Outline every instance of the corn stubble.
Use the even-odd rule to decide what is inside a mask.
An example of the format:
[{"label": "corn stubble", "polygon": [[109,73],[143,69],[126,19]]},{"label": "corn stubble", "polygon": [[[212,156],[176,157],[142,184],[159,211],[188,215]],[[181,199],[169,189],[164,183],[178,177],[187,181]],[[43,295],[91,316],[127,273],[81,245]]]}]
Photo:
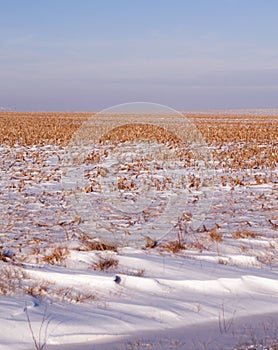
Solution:
[{"label": "corn stubble", "polygon": [[[70,250],[63,244],[75,239],[78,243],[74,249],[83,251],[98,250],[110,250],[116,252],[118,247],[107,242],[95,241],[78,230],[82,219],[78,217],[74,218],[68,216],[63,206],[65,193],[52,184],[59,184],[61,177],[61,157],[60,150],[67,145],[80,126],[91,117],[93,113],[30,113],[0,112],[0,144],[2,155],[0,159],[0,167],[9,179],[0,190],[0,195],[11,201],[19,195],[22,201],[13,212],[0,201],[4,208],[0,218],[2,223],[0,234],[0,275],[7,275],[7,265],[19,266],[27,261],[39,261],[37,257],[43,249],[53,250],[39,260],[46,264],[60,264],[66,260]],[[193,115],[186,115],[197,127],[212,153],[215,164],[216,176],[215,183],[221,191],[233,191],[254,188],[250,193],[250,205],[267,217],[266,223],[273,232],[277,231],[277,215],[269,198],[276,198],[277,204],[278,162],[278,117],[268,116],[263,117],[216,115]],[[239,218],[239,224],[232,226],[233,232],[222,232],[222,224],[215,223],[207,229],[204,225],[190,240],[186,229],[177,228],[177,240],[165,241],[161,244],[150,244],[145,247],[180,253],[189,250],[201,251],[210,249],[212,242],[220,246],[229,235],[231,240],[241,241],[241,249],[244,254],[248,253],[247,241],[251,239],[256,240],[259,236],[254,223]],[[163,128],[141,124],[136,126],[128,124],[117,128],[106,134],[100,140],[100,145],[108,142],[113,143],[144,139],[166,144],[174,149],[176,157],[184,162],[184,168],[190,168],[194,162],[194,155],[180,147],[181,141],[177,136]],[[100,147],[100,152],[92,151],[85,161],[89,164],[96,165],[96,173],[89,186],[84,189],[87,194],[102,191],[98,177],[104,170],[98,165],[105,153]],[[124,164],[122,170],[134,177],[139,172],[148,172],[150,163],[155,168],[151,158]],[[118,178],[118,191],[137,191],[136,183],[127,176]],[[183,179],[189,191],[199,191],[204,185],[197,176],[191,175]],[[161,192],[173,184],[165,177],[159,181],[156,179],[150,184],[157,192]],[[117,266],[117,260],[101,260],[93,268],[104,271]],[[35,209],[30,210],[27,215],[28,208],[35,201],[44,212],[46,220],[37,218]],[[226,205],[230,207],[230,216],[237,218],[237,209],[235,200],[231,197]],[[0,284],[0,293],[7,294],[19,286],[11,284]],[[148,221],[153,216],[159,216],[160,212],[144,212],[144,220]],[[256,189],[267,185],[273,189],[267,194]],[[26,287],[30,294],[39,293],[38,289],[30,285]],[[50,182],[53,186],[53,192],[46,191]],[[56,160],[55,165],[49,166],[50,161],[54,156]],[[191,222],[190,213],[185,217],[184,222]],[[39,189],[30,196],[29,191],[34,188]],[[216,203],[211,210],[217,212],[218,208]],[[277,247],[272,242],[272,251]],[[8,255],[1,247],[8,249]],[[268,257],[261,257],[265,262]],[[130,222],[130,226],[137,223]]]}]

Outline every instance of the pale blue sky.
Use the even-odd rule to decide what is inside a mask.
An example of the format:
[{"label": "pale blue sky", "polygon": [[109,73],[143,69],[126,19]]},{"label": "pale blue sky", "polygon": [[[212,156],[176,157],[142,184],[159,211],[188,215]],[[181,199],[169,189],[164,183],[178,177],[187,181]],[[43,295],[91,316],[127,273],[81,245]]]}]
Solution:
[{"label": "pale blue sky", "polygon": [[0,0],[0,106],[15,108],[19,110],[100,110],[120,103],[142,101],[164,104],[180,110],[198,109],[249,108],[278,108],[278,0],[272,0],[4,0]]}]

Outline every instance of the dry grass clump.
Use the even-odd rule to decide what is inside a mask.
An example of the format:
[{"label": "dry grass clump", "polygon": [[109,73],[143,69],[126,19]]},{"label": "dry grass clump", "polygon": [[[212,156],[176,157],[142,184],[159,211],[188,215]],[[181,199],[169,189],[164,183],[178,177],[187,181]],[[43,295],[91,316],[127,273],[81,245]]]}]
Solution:
[{"label": "dry grass clump", "polygon": [[23,280],[27,278],[27,275],[23,269],[13,266],[9,266],[4,265],[6,266],[0,266],[0,294],[5,295],[15,295],[20,290],[22,290],[22,284]]},{"label": "dry grass clump", "polygon": [[3,266],[0,266],[0,294],[4,295],[8,295],[12,296],[17,295],[27,294],[31,295],[35,297],[40,297],[47,296],[51,284],[49,282],[31,281],[30,276],[26,273],[24,269],[20,267],[11,265],[7,265]]},{"label": "dry grass clump", "polygon": [[237,239],[254,238],[258,237],[258,235],[247,230],[237,230],[237,231],[233,233],[232,238]]},{"label": "dry grass clump", "polygon": [[91,301],[95,300],[95,296],[91,293],[80,291],[73,288],[60,288],[53,283],[48,281],[42,280],[33,280],[28,273],[25,272],[23,268],[16,266],[5,265],[3,266],[0,265],[0,295],[10,296],[27,294],[32,296],[38,298],[50,297],[56,300],[68,302],[72,303],[78,303]]},{"label": "dry grass clump", "polygon": [[201,253],[206,250],[208,250],[208,248],[203,245],[204,244],[199,241],[201,240],[195,240],[195,241],[190,243],[186,245],[186,248],[191,250],[196,250]]},{"label": "dry grass clump", "polygon": [[143,277],[145,273],[145,269],[138,269],[136,270],[129,270],[126,272],[125,273],[130,276],[141,277]]},{"label": "dry grass clump", "polygon": [[43,261],[47,263],[52,265],[57,264],[61,264],[69,254],[69,249],[66,247],[56,247],[51,253],[43,257]]},{"label": "dry grass clump", "polygon": [[80,240],[82,244],[82,246],[78,248],[78,250],[83,251],[110,251],[117,252],[117,248],[115,245],[111,244],[108,243],[103,240],[96,240],[92,239],[89,235],[83,234],[82,235],[80,238]]},{"label": "dry grass clump", "polygon": [[60,288],[56,286],[52,283],[44,281],[39,283],[33,281],[28,284],[22,288],[22,292],[26,294],[30,295],[36,298],[50,297],[55,300],[70,303],[77,303],[90,302],[95,300],[96,298],[94,294],[81,291],[77,290],[73,288]]},{"label": "dry grass clump", "polygon": [[31,283],[23,287],[23,292],[34,297],[39,298],[47,296],[49,292],[49,289],[51,285],[49,282],[37,283],[39,282],[31,282]]},{"label": "dry grass clump", "polygon": [[98,262],[93,265],[93,269],[99,271],[106,271],[110,269],[114,269],[118,267],[119,261],[112,256],[107,256],[105,257],[99,257],[99,258]]},{"label": "dry grass clump", "polygon": [[175,253],[177,253],[183,250],[187,249],[187,246],[184,244],[179,240],[174,240],[176,241],[170,241],[160,245],[158,246],[164,250],[169,251]]},{"label": "dry grass clump", "polygon": [[212,228],[214,229],[209,230],[209,239],[214,242],[222,242],[223,238],[221,233],[217,232],[217,228]]},{"label": "dry grass clump", "polygon": [[158,243],[157,241],[149,237],[145,237],[145,245],[144,249],[151,249],[157,247]]},{"label": "dry grass clump", "polygon": [[218,261],[219,264],[224,265],[228,265],[228,260],[227,259],[219,258]]},{"label": "dry grass clump", "polygon": [[59,298],[62,302],[75,303],[79,303],[90,302],[96,300],[96,296],[95,295],[91,293],[81,292],[75,289],[71,288],[62,288],[56,290],[55,293],[58,299]]}]

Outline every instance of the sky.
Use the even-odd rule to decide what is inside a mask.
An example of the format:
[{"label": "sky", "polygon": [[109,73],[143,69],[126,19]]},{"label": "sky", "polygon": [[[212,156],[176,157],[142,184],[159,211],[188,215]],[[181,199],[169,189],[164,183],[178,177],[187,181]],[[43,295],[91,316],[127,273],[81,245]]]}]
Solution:
[{"label": "sky", "polygon": [[162,104],[178,110],[192,110],[254,108],[278,108],[278,0],[8,0],[0,0],[0,107],[31,111],[63,111],[81,110],[99,111],[117,104],[132,102],[149,102]]}]

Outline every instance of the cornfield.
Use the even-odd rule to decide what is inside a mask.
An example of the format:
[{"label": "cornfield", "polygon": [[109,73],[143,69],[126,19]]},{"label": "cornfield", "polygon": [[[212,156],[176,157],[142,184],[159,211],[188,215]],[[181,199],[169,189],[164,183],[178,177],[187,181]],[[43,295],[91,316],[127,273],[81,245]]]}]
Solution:
[{"label": "cornfield", "polygon": [[[213,161],[213,185],[200,175],[200,162],[195,161],[197,153],[183,146],[187,138],[164,126],[144,124],[133,125],[129,117],[126,124],[104,133],[94,149],[87,153],[83,161],[85,167],[84,181],[74,189],[61,186],[64,173],[64,158],[78,130],[92,118],[98,118],[92,113],[40,113],[0,112],[0,167],[1,171],[0,256],[3,261],[11,259],[27,260],[33,258],[44,261],[48,247],[63,247],[65,243],[75,238],[82,246],[82,238],[86,233],[86,224],[90,224],[90,238],[100,232],[124,240],[145,227],[151,228],[153,219],[158,231],[164,227],[163,214],[169,203],[169,192],[186,191],[186,202],[176,202],[180,206],[184,204],[183,213],[170,223],[173,228],[168,243],[178,236],[178,247],[186,241],[187,247],[198,250],[211,249],[211,244],[223,244],[244,237],[259,237],[266,232],[273,239],[270,243],[272,251],[276,249],[275,234],[277,230],[278,146],[278,117],[272,116],[221,115],[187,114],[186,118],[198,129],[208,153]],[[152,144],[163,144],[169,151],[168,155],[160,148],[152,148],[149,154],[143,146],[137,147],[138,154],[132,157],[123,155],[120,145],[143,140]],[[76,195],[76,191],[93,206],[97,215],[90,218],[80,210],[73,210],[74,202],[67,206],[67,199]],[[119,159],[120,164],[113,174],[115,181],[110,184],[109,166],[103,166],[112,154]],[[203,224],[195,228],[194,235],[190,235],[189,223],[194,221],[194,211],[202,211],[206,211],[198,219]],[[176,169],[169,167],[165,170],[162,164],[175,158]],[[203,191],[206,198],[212,196],[205,203],[205,209],[201,206]],[[148,206],[136,197],[147,195]],[[120,202],[119,212],[114,213],[109,204],[117,206]],[[244,241],[239,249],[246,252],[246,246]],[[179,131],[182,120],[174,125]],[[211,160],[207,159],[201,159],[201,165]],[[119,195],[114,202],[113,192]],[[134,204],[134,213],[130,208],[130,203]],[[106,202],[101,199],[104,191]],[[174,214],[173,210],[168,212],[167,216]],[[167,242],[161,246],[170,246]]]}]

